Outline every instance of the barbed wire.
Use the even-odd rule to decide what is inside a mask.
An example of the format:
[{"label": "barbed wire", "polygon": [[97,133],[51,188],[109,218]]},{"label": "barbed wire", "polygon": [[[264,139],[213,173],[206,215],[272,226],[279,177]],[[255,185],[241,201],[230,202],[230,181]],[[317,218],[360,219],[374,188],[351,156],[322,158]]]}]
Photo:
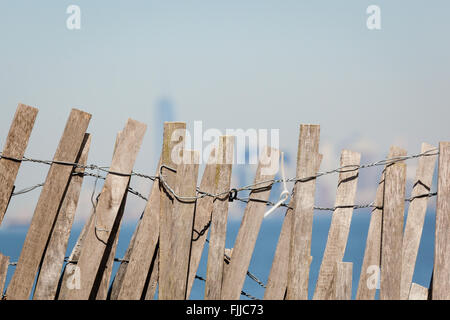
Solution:
[{"label": "barbed wire", "polygon": [[[252,300],[260,300],[254,296],[250,294],[245,292],[246,291],[241,290],[241,295],[245,296]],[[206,282],[206,279],[205,278],[198,275],[196,275],[195,278],[201,281]]]}]

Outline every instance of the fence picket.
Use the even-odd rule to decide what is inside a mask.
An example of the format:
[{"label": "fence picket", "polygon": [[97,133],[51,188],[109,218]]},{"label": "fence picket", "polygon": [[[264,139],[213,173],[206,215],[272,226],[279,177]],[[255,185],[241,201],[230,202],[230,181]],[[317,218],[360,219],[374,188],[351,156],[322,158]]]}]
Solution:
[{"label": "fence picket", "polygon": [[[265,203],[259,201],[267,201],[272,187],[272,183],[261,184],[261,185],[250,193],[250,199],[246,207],[244,214],[233,249],[233,256],[224,275],[222,287],[221,299],[228,300],[234,300],[239,299],[253,252],[262,221],[263,220],[266,207]],[[269,172],[265,175],[265,165],[260,161],[256,174],[255,183],[273,179],[275,174],[274,172]],[[266,155],[270,151],[270,165],[273,165],[275,160],[278,164],[279,158],[279,150],[267,147]]]},{"label": "fence picket", "polygon": [[10,157],[16,159],[21,159],[23,156],[26,148],[38,113],[38,109],[19,103],[5,143],[0,161],[0,225],[1,225],[9,203],[10,198],[14,188],[14,184],[21,162],[8,159],[5,157]]},{"label": "fence picket", "polygon": [[[49,240],[41,266],[39,272],[33,299],[36,300],[54,300],[56,293],[69,238],[77,207],[83,181],[84,168],[75,168],[74,173],[69,184],[68,189],[64,198]],[[91,134],[86,134],[78,156],[76,162],[81,165],[86,165],[91,141]]]},{"label": "fence picket", "polygon": [[400,300],[400,291],[402,260],[401,254],[402,250],[405,193],[406,173],[406,164],[402,162],[398,162],[387,166],[385,174],[384,200],[382,218],[381,266],[380,287],[380,300]]},{"label": "fence picket", "polygon": [[[207,274],[205,286],[205,300],[219,300],[221,293],[224,265],[224,257],[226,237],[229,197],[227,193],[224,196],[215,198],[214,201],[211,222],[211,231],[209,243],[207,266]],[[219,141],[218,154],[218,161],[216,169],[216,185],[215,195],[230,189],[234,143],[234,137],[226,136],[222,136]]]},{"label": "fence picket", "polygon": [[6,280],[7,273],[9,265],[10,258],[0,253],[0,300],[2,297],[4,292],[4,288]]},{"label": "fence picket", "polygon": [[[373,275],[372,267],[376,268],[375,272],[379,275],[380,262],[381,256],[381,244],[382,222],[382,213],[384,189],[384,181],[385,173],[383,172],[376,193],[376,197],[374,202],[375,208],[372,210],[366,243],[362,267],[361,266],[360,278],[357,291],[356,300],[372,300],[375,298],[377,283],[368,285]],[[400,148],[392,145],[387,158],[389,159],[397,157],[406,156],[406,150]]]},{"label": "fence picket", "polygon": [[[411,195],[412,200],[409,206],[403,240],[402,251],[402,263],[401,286],[401,299],[406,300],[409,298],[411,285],[422,233],[428,201],[428,197],[419,197],[427,194],[431,191],[432,181],[437,155],[419,158],[413,189]],[[420,153],[424,153],[436,148],[423,142]]]},{"label": "fence picket", "polygon": [[147,126],[135,120],[129,119],[123,131],[111,164],[110,170],[121,174],[108,173],[94,214],[94,222],[87,231],[83,243],[77,265],[80,271],[80,288],[68,291],[68,297],[75,300],[82,299],[95,298],[96,294],[94,285],[96,281],[101,263],[105,263],[104,258],[105,250],[108,244],[109,238],[115,236],[112,232],[113,225],[116,220],[120,206],[128,185],[131,172]]},{"label": "fence picket", "polygon": [[437,198],[436,213],[435,251],[433,277],[432,296],[433,300],[450,300],[450,211],[450,142],[439,142],[439,154]]},{"label": "fence picket", "polygon": [[[320,269],[315,291],[314,298],[319,300],[335,298],[331,286],[332,280],[336,271],[335,264],[342,261],[345,251],[347,243],[353,211],[353,207],[355,200],[358,176],[358,170],[353,171],[341,172],[339,176],[335,205],[335,209],[332,216],[332,220],[328,235],[328,238]],[[353,166],[359,166],[361,154],[347,150],[343,150],[341,156],[341,162],[340,167]]]},{"label": "fence picket", "polygon": [[[289,243],[289,252],[286,300],[292,300],[307,299],[308,295],[308,285],[311,256],[311,240],[314,209],[315,187],[316,189],[315,178],[304,182],[297,182],[295,188],[292,221]],[[297,165],[296,176],[299,178],[305,178],[316,175],[321,163],[322,157],[319,153],[320,125],[301,125],[300,130],[297,157]]]}]

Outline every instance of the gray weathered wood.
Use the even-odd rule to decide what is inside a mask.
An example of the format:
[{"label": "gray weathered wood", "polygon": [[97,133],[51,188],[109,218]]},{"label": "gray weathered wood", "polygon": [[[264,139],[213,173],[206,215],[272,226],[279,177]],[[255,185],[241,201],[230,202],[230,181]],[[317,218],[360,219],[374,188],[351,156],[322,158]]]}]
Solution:
[{"label": "gray weathered wood", "polygon": [[[292,197],[289,203],[289,207],[286,211],[285,217],[283,221],[282,227],[276,249],[264,295],[264,300],[283,300],[285,297],[288,279],[289,260],[290,242],[290,234],[291,236],[293,205],[294,201]],[[296,192],[294,190],[294,198]]]},{"label": "gray weathered wood", "polygon": [[335,295],[333,298],[336,300],[351,300],[352,288],[352,277],[353,263],[347,262],[337,262],[335,277],[336,275],[335,286]]},{"label": "gray weathered wood", "polygon": [[[39,272],[38,278],[34,292],[33,300],[54,300],[56,293],[63,263],[71,230],[78,204],[83,178],[84,168],[75,168],[65,196],[60,209],[48,243],[42,263]],[[81,165],[86,165],[91,141],[91,134],[86,134],[78,156],[76,162]]]},{"label": "gray weathered wood", "polygon": [[[73,170],[72,166],[61,164],[52,164],[49,171],[35,210],[18,262],[17,266],[7,290],[7,299],[28,299],[32,289],[37,271],[47,244],[54,223],[56,219],[60,204],[65,194]],[[74,109],[73,108],[71,113],[53,160],[73,163],[75,162],[85,135],[91,116],[90,114]]]},{"label": "gray weathered wood", "polygon": [[[160,182],[160,209],[159,242],[159,249],[160,253],[159,258],[159,292],[158,296],[160,300],[170,299],[169,280],[171,271],[167,263],[172,253],[170,251],[172,220],[171,221],[174,200],[169,191]],[[162,156],[162,164],[176,170],[178,164],[174,157],[179,156],[184,147],[185,131],[187,125],[183,122],[165,122],[164,126]],[[165,182],[173,189],[176,181],[177,173],[166,168],[162,172]]]},{"label": "gray weathered wood", "polygon": [[[314,299],[322,300],[327,299],[333,299],[334,293],[331,289],[331,283],[334,276],[335,268],[336,263],[340,263],[344,256],[348,238],[355,200],[358,176],[358,170],[353,171],[345,170],[338,175],[339,177],[335,205],[335,209],[332,216],[332,220],[328,235],[327,243],[321,265],[314,295]],[[361,155],[358,153],[346,150],[342,150],[340,167],[344,167],[359,166]]]},{"label": "gray weathered wood", "polygon": [[6,280],[8,268],[9,266],[9,257],[4,255],[0,253],[0,300],[4,292],[4,288]]},{"label": "gray weathered wood", "polygon": [[[213,208],[211,219],[211,231],[209,245],[207,267],[207,274],[205,286],[205,300],[220,300],[223,276],[224,264],[224,257],[226,238],[229,198],[227,192],[225,195],[215,198]],[[218,162],[216,174],[216,186],[215,194],[223,193],[230,189],[233,156],[234,144],[234,137],[230,136],[224,136],[219,139],[218,158]]]},{"label": "gray weathered wood", "polygon": [[[175,199],[171,217],[172,223],[170,241],[170,254],[167,267],[170,271],[168,277],[168,289],[167,287],[168,298],[172,300],[182,300],[186,299],[186,292],[192,234],[194,217],[195,205],[196,201]],[[185,162],[177,166],[177,177],[174,190],[179,195],[186,197],[195,197],[198,177],[199,157],[199,152],[195,151],[183,150]]]},{"label": "gray weathered wood", "polygon": [[20,166],[21,162],[8,159],[3,157],[9,157],[15,159],[22,159],[32,131],[38,111],[38,109],[26,105],[20,104],[18,106],[5,143],[0,161],[0,226],[2,222],[14,187],[14,183]]},{"label": "gray weathered wood", "polygon": [[415,283],[411,283],[411,287],[410,287],[408,300],[428,300],[428,288],[422,286]]},{"label": "gray weathered wood", "polygon": [[[376,192],[376,197],[374,203],[376,207],[372,210],[364,255],[356,297],[357,300],[372,300],[375,298],[377,283],[377,276],[374,283],[370,280],[373,279],[372,267],[375,267],[379,272],[380,263],[381,243],[382,213],[384,189],[384,170]],[[395,146],[392,146],[388,155],[388,159],[397,157],[406,156],[406,150],[400,148]]]},{"label": "gray weathered wood", "polygon": [[108,296],[109,285],[113,267],[114,267],[114,261],[116,254],[117,247],[120,233],[121,222],[125,209],[127,197],[127,193],[125,193],[112,230],[111,234],[115,234],[114,239],[109,239],[107,247],[105,250],[106,255],[108,250],[109,252],[108,258],[106,264],[101,264],[101,268],[99,269],[98,273],[103,273],[101,281],[98,287],[96,296],[95,300],[106,300]]},{"label": "gray weathered wood", "polygon": [[[205,243],[208,235],[209,228],[207,228],[211,220],[211,215],[213,208],[213,198],[209,197],[205,197],[197,200],[194,222],[194,231],[191,244],[191,254],[187,290],[187,297],[189,297],[195,280],[195,276],[199,266],[204,248]],[[216,186],[216,166],[217,168],[215,149],[212,149],[208,162],[205,167],[200,186],[200,190],[211,193],[214,193]]]},{"label": "gray weathered wood", "polygon": [[[235,243],[233,250],[233,256],[229,265],[224,275],[222,287],[221,299],[228,300],[236,300],[240,298],[241,291],[243,287],[247,271],[249,266],[260,228],[267,206],[264,202],[268,200],[272,185],[269,183],[263,184],[261,183],[257,189],[252,190],[249,197],[249,201],[246,207],[239,231]],[[255,179],[255,183],[259,183],[264,181],[274,179],[275,173],[269,170],[263,174],[265,167],[260,159]],[[270,165],[274,165],[275,160],[277,164],[279,160],[279,150],[269,147],[265,154],[270,154]],[[252,199],[258,200],[260,201],[252,201]]]},{"label": "gray weathered wood", "polygon": [[69,290],[68,295],[68,299],[81,300],[91,298],[95,298],[96,293],[93,289],[95,283],[98,279],[98,272],[102,263],[105,263],[105,250],[108,244],[110,238],[115,236],[113,233],[113,227],[119,212],[123,197],[127,189],[129,178],[133,168],[146,129],[146,125],[134,120],[129,119],[122,133],[109,170],[115,173],[108,173],[94,214],[94,221],[86,233],[81,250],[77,265],[80,272],[80,288]]},{"label": "gray weathered wood", "polygon": [[435,240],[435,251],[433,277],[432,296],[432,300],[450,300],[450,142],[439,142],[439,149],[438,181],[437,194]]},{"label": "gray weathered wood", "polygon": [[[437,155],[419,157],[413,189],[411,195],[412,200],[409,205],[407,219],[404,233],[402,249],[402,263],[401,286],[401,300],[407,300],[410,295],[409,293],[411,285],[422,233],[428,201],[428,197],[419,197],[427,194],[431,191],[432,181]],[[436,148],[423,142],[421,149],[421,153],[429,152]]]},{"label": "gray weathered wood", "polygon": [[[302,182],[298,181],[295,186],[294,203],[293,205],[294,209],[290,234],[289,247],[288,272],[286,299],[291,300],[307,299],[308,293],[308,285],[311,256],[311,241],[314,206],[316,179],[312,179]],[[320,125],[301,125],[298,146],[296,176],[301,179],[307,178],[316,175],[320,165],[322,157],[319,153]]]},{"label": "gray weathered wood", "polygon": [[159,249],[157,249],[155,255],[153,262],[153,264],[150,269],[149,276],[148,284],[146,289],[145,291],[145,295],[144,299],[147,300],[154,300],[156,292],[158,282],[159,274]]},{"label": "gray weathered wood", "polygon": [[[130,249],[124,257],[127,262],[121,265],[120,276],[116,277],[111,295],[111,299],[137,300],[141,298],[150,266],[156,250],[159,236],[159,212],[160,194],[158,181],[154,181],[144,212],[131,242],[130,243]],[[161,162],[158,162],[158,171],[160,166]]]},{"label": "gray weathered wood", "polygon": [[406,172],[406,163],[398,162],[387,166],[385,173],[384,202],[383,207],[382,232],[381,255],[380,300],[400,300],[400,290],[402,262],[401,252],[402,252],[404,214]]}]

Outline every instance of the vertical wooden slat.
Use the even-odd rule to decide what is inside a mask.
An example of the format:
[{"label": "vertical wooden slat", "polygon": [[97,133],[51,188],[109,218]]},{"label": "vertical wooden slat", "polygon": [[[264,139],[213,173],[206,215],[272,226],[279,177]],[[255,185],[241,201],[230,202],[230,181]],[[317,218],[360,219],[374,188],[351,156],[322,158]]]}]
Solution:
[{"label": "vertical wooden slat", "polygon": [[[235,243],[233,250],[233,257],[224,275],[222,287],[221,299],[226,300],[234,300],[239,299],[244,283],[246,274],[249,266],[257,238],[267,205],[264,202],[268,200],[272,185],[269,183],[265,184],[260,184],[257,189],[252,190],[249,197],[249,201],[247,205]],[[269,172],[265,175],[263,174],[264,168],[260,160],[256,174],[255,183],[259,183],[264,181],[273,179],[276,174]],[[271,162],[279,161],[279,150],[270,147]]]},{"label": "vertical wooden slat", "polygon": [[[413,189],[411,195],[412,200],[409,206],[406,224],[404,232],[402,251],[402,263],[401,286],[401,299],[406,300],[408,299],[418,252],[424,223],[428,200],[427,196],[421,197],[419,196],[427,195],[431,190],[432,181],[437,155],[427,156],[419,158]],[[436,148],[423,142],[421,149],[421,153],[428,152]]]},{"label": "vertical wooden slat", "polygon": [[[336,263],[341,262],[344,256],[348,238],[355,200],[358,176],[358,170],[353,171],[345,170],[338,175],[339,177],[335,205],[335,209],[333,213],[332,220],[328,235],[328,238],[320,269],[314,296],[314,299],[333,299],[334,294],[331,290],[331,283],[336,269],[334,269]],[[359,166],[361,155],[358,153],[346,150],[342,150],[340,166],[349,168]]]},{"label": "vertical wooden slat", "polygon": [[2,157],[0,160],[0,226],[2,222],[14,187],[14,183],[21,163],[20,161],[16,161],[5,158],[8,157],[15,159],[22,159],[32,131],[38,111],[38,109],[25,105],[19,103],[2,152]]},{"label": "vertical wooden slat", "polygon": [[[48,243],[40,269],[33,298],[35,300],[54,300],[63,264],[68,242],[78,203],[83,179],[84,168],[75,168],[65,196],[60,209]],[[91,134],[86,134],[78,156],[76,162],[81,165],[86,165],[91,141]]]},{"label": "vertical wooden slat", "polygon": [[[172,222],[170,241],[170,255],[167,266],[170,270],[168,282],[168,288],[169,298],[173,300],[182,300],[186,299],[186,292],[191,243],[195,206],[196,201],[175,199],[174,205],[171,218]],[[183,150],[186,163],[178,164],[177,175],[177,179],[174,190],[179,195],[186,197],[195,197],[198,177],[199,157],[199,151]]]},{"label": "vertical wooden slat", "polygon": [[[62,200],[64,196],[73,171],[73,167],[68,165],[58,164],[52,164],[49,171],[34,213],[20,256],[17,266],[7,290],[7,299],[28,299],[30,295],[34,282],[35,276],[39,266]],[[54,157],[54,161],[75,162],[85,135],[91,116],[90,114],[74,109],[73,108]]]},{"label": "vertical wooden slat", "polygon": [[[382,213],[384,189],[384,179],[385,175],[383,170],[381,179],[376,192],[376,197],[374,202],[375,208],[372,210],[364,255],[356,297],[357,300],[373,300],[375,297],[377,285],[368,284],[373,276],[371,267],[375,266],[379,271],[380,263],[381,243]],[[406,156],[406,150],[400,148],[395,146],[391,146],[388,156],[388,159],[397,157]]]},{"label": "vertical wooden slat", "polygon": [[352,277],[353,263],[347,262],[337,262],[335,277],[336,275],[335,286],[335,295],[334,299],[339,300],[351,300],[352,288]]},{"label": "vertical wooden slat", "polygon": [[[144,212],[130,244],[129,250],[124,258],[128,261],[122,264],[114,282],[111,295],[111,299],[137,300],[141,298],[150,266],[156,250],[159,236],[159,211],[160,195],[158,182],[154,181]],[[157,169],[158,171],[162,161],[159,161]]]},{"label": "vertical wooden slat", "polygon": [[[289,259],[290,239],[292,224],[293,205],[294,201],[292,197],[289,203],[289,207],[286,212],[276,249],[264,295],[264,300],[283,300],[285,297],[288,279]],[[294,197],[296,192],[294,190]]]},{"label": "vertical wooden slat", "polygon": [[[165,189],[164,185],[160,182],[160,204],[159,247],[160,254],[159,257],[159,292],[158,296],[160,300],[170,299],[169,282],[169,276],[172,271],[168,266],[167,262],[170,258],[171,254],[170,249],[170,240],[172,224],[172,212],[174,200],[169,191]],[[177,150],[181,151],[184,147],[184,143],[186,124],[182,122],[165,122],[164,126],[162,156],[161,164],[177,170],[177,165],[174,161],[173,157]],[[175,185],[177,173],[167,169],[163,169],[162,174],[166,182],[172,189]],[[174,151],[175,147],[179,148]]]},{"label": "vertical wooden slat", "polygon": [[105,300],[107,299],[110,280],[114,263],[120,232],[121,222],[125,209],[127,197],[127,193],[125,193],[115,221],[112,230],[111,234],[115,234],[113,239],[109,238],[108,244],[105,250],[105,255],[108,254],[108,258],[106,264],[102,265],[98,272],[99,273],[103,273],[101,281],[98,288],[95,300]]},{"label": "vertical wooden slat", "polygon": [[123,131],[109,170],[115,173],[108,173],[94,214],[94,221],[87,231],[81,250],[77,265],[80,272],[80,288],[69,290],[68,295],[68,299],[82,299],[95,298],[97,293],[92,290],[94,285],[97,280],[99,268],[101,268],[101,263],[106,263],[104,255],[110,238],[115,236],[112,232],[121,204],[129,182],[129,175],[132,171],[146,129],[146,125],[134,120],[129,119]]},{"label": "vertical wooden slat", "polygon": [[[213,208],[211,220],[211,231],[209,244],[207,268],[207,274],[205,286],[205,300],[219,300],[220,298],[223,277],[224,263],[224,257],[226,237],[228,210],[228,193],[223,196],[215,198]],[[234,137],[228,136],[220,137],[218,152],[218,162],[216,174],[216,182],[217,186],[215,192],[217,194],[224,192],[230,189],[232,166],[234,143]]]},{"label": "vertical wooden slat", "polygon": [[[192,237],[191,250],[191,254],[187,290],[187,297],[189,297],[195,280],[195,276],[199,266],[201,259],[204,247],[208,234],[209,228],[206,228],[209,224],[211,220],[211,213],[213,209],[213,198],[209,197],[205,197],[197,200],[194,222],[194,232]],[[212,149],[208,162],[205,167],[200,186],[200,190],[210,193],[214,193],[216,186],[216,170],[217,164],[215,160],[216,156],[216,150]],[[203,235],[199,233],[203,231]]]},{"label": "vertical wooden slat", "polygon": [[422,286],[415,283],[411,283],[411,286],[409,292],[408,300],[427,300],[428,298],[428,288]]},{"label": "vertical wooden slat", "polygon": [[9,257],[4,255],[0,253],[0,301],[3,294],[6,278],[9,265]]},{"label": "vertical wooden slat", "polygon": [[385,173],[384,204],[383,207],[382,232],[381,255],[380,300],[400,300],[400,291],[402,260],[401,254],[402,250],[404,214],[405,191],[406,175],[406,164],[402,162],[398,162],[387,166]]},{"label": "vertical wooden slat", "polygon": [[[77,263],[80,255],[83,242],[86,235],[94,220],[94,215],[95,211],[93,209],[88,219],[84,225],[74,246],[68,259],[68,261],[63,271],[56,295],[56,299],[61,300],[66,300],[68,296],[68,290],[72,287],[70,282],[72,281],[74,276],[77,269]],[[119,143],[122,132],[123,131],[119,131],[116,138],[113,154],[113,158],[116,152],[118,143]],[[98,204],[98,197],[97,202]]]},{"label": "vertical wooden slat", "polygon": [[435,239],[435,249],[432,294],[432,300],[450,300],[450,142],[439,142],[439,157],[438,178],[437,197],[436,216]]},{"label": "vertical wooden slat", "polygon": [[[311,180],[300,182],[296,182],[295,189],[291,230],[290,232],[289,249],[288,272],[286,299],[291,300],[307,299],[308,293],[308,284],[311,256],[310,254],[315,192],[316,184],[316,179],[309,179]],[[319,153],[320,125],[301,125],[299,138],[297,158],[297,166],[296,177],[302,179],[316,175],[321,163],[322,157]]]}]

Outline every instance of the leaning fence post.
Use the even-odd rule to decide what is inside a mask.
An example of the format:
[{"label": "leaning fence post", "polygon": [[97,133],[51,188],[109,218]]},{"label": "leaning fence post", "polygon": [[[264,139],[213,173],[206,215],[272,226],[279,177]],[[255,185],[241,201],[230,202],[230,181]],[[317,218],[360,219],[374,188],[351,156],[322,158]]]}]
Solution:
[{"label": "leaning fence post", "polygon": [[[32,131],[38,111],[38,109],[21,104],[19,104],[9,131],[0,160],[0,226],[2,222],[14,187],[14,183],[21,163],[20,161],[12,160],[15,159],[22,159]],[[7,157],[14,158],[9,160]]]},{"label": "leaning fence post", "polygon": [[439,159],[438,176],[437,199],[436,213],[435,242],[435,249],[432,294],[432,300],[450,300],[450,142],[439,142]]},{"label": "leaning fence post", "polygon": [[[53,300],[55,297],[69,238],[77,207],[82,185],[83,179],[84,168],[75,168],[65,196],[63,200],[45,252],[45,254],[40,268],[33,299],[38,300]],[[76,161],[79,165],[86,166],[91,140],[91,134],[86,134]]]},{"label": "leaning fence post", "polygon": [[[429,197],[427,196],[431,189],[432,181],[437,155],[438,154],[419,157],[417,170],[411,195],[411,201],[408,210],[407,219],[404,233],[402,249],[402,262],[401,285],[401,299],[406,300],[408,299],[418,252],[426,213],[427,205]],[[421,153],[429,152],[436,148],[423,142],[421,149]]]},{"label": "leaning fence post", "polygon": [[401,254],[402,250],[405,194],[406,172],[406,164],[403,162],[397,162],[387,166],[385,173],[384,199],[382,221],[381,263],[380,294],[380,300],[400,300],[400,295],[402,260]]},{"label": "leaning fence post", "polygon": [[349,262],[337,262],[336,266],[335,281],[335,293],[333,299],[340,300],[351,300],[352,288],[352,279],[353,263]]},{"label": "leaning fence post", "polygon": [[340,166],[344,168],[340,173],[338,183],[335,205],[335,209],[332,216],[332,220],[328,235],[328,238],[320,269],[315,291],[314,299],[334,299],[334,293],[332,289],[332,282],[335,277],[336,268],[335,267],[336,263],[341,263],[344,256],[348,238],[355,200],[360,160],[361,156],[359,153],[346,150],[342,150]]},{"label": "leaning fence post", "polygon": [[[255,179],[255,183],[261,183],[254,188],[250,194],[248,203],[238,233],[233,250],[233,255],[230,263],[224,274],[222,288],[221,299],[226,300],[236,300],[240,298],[246,275],[251,259],[265,211],[267,206],[265,202],[268,200],[272,185],[272,182],[262,184],[262,182],[273,180],[275,173],[271,170],[265,170],[266,167],[260,159]],[[270,156],[270,162],[269,166],[273,167],[274,163],[279,161],[279,150],[267,147],[265,154]]]},{"label": "leaning fence post", "polygon": [[[74,168],[70,165],[53,163],[51,166],[37,204],[35,210],[20,256],[17,266],[7,290],[7,299],[28,299],[30,295],[38,269],[50,235],[54,223],[57,217],[59,206],[64,196]],[[74,163],[79,152],[91,115],[87,113],[74,109],[72,109],[70,116],[65,128],[54,157],[53,161]]]},{"label": "leaning fence post", "polygon": [[[375,208],[372,210],[364,255],[356,297],[357,300],[372,300],[375,298],[376,290],[378,286],[378,281],[380,264],[381,244],[382,222],[382,213],[385,177],[384,170],[376,192],[376,197],[374,203]],[[388,159],[397,157],[406,156],[406,150],[400,148],[395,146],[392,146],[388,155]],[[375,276],[374,281],[370,281]]]},{"label": "leaning fence post", "polygon": [[79,289],[73,289],[68,291],[68,298],[73,300],[82,299],[95,298],[97,293],[93,288],[98,276],[98,271],[105,258],[105,250],[110,238],[116,236],[113,233],[113,226],[117,218],[124,194],[126,192],[132,170],[147,126],[135,120],[129,119],[122,133],[108,173],[94,213],[94,221],[87,231],[82,245],[81,252],[77,265],[80,272],[80,285]]}]

